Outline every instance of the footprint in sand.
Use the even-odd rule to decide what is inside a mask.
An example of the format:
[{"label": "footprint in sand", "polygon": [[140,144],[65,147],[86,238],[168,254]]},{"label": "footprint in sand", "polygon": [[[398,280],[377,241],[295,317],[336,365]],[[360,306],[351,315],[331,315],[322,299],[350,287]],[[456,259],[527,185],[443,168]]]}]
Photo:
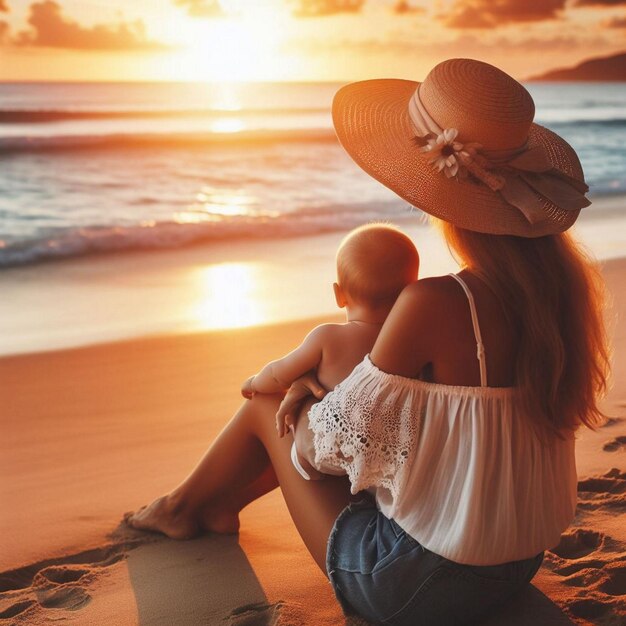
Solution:
[{"label": "footprint in sand", "polygon": [[[95,549],[58,559],[53,559],[42,561],[20,568],[0,573],[0,592],[15,591],[32,587],[37,576],[45,576],[50,582],[72,582],[72,576],[79,576],[73,580],[76,580],[82,576],[85,570],[67,567],[71,565],[92,564],[104,565],[123,557],[108,549]],[[66,576],[69,580],[61,580]]]},{"label": "footprint in sand", "polygon": [[563,534],[558,545],[550,551],[563,559],[579,559],[588,555],[603,547],[605,538],[603,533],[578,528]]},{"label": "footprint in sand", "polygon": [[[573,591],[562,607],[573,619],[609,626],[626,623],[626,546],[620,541],[588,527],[579,527],[565,531],[556,547],[546,552],[545,567],[561,578],[562,583],[570,587]],[[587,516],[586,511],[606,508],[612,510],[625,504],[626,492],[626,474],[615,468],[603,475],[590,477],[579,481],[579,510],[577,516],[578,523],[583,522]]]},{"label": "footprint in sand", "polygon": [[9,606],[5,609],[0,611],[0,620],[4,620],[19,616],[37,603],[33,600],[25,600],[23,601],[19,601]]},{"label": "footprint in sand", "polygon": [[63,608],[69,610],[77,610],[83,607],[91,600],[91,595],[84,589],[84,584],[93,578],[94,570],[89,568],[66,566],[50,566],[38,572],[33,579],[32,587],[40,605],[45,608]]},{"label": "footprint in sand", "polygon": [[83,588],[79,586],[77,587],[63,587],[37,590],[36,593],[37,600],[41,606],[47,609],[64,609],[74,611],[81,609],[91,601],[91,595]]},{"label": "footprint in sand", "polygon": [[593,598],[581,598],[570,603],[567,608],[569,612],[574,616],[585,620],[589,620],[595,623],[602,618],[608,617],[610,618],[612,611],[611,603],[607,603]]},{"label": "footprint in sand", "polygon": [[87,550],[55,559],[49,559],[37,562],[17,569],[0,572],[0,598],[4,592],[30,588],[37,574],[45,572],[48,579],[54,582],[73,582],[69,580],[55,580],[55,578],[82,576],[78,574],[80,568],[70,566],[84,566],[89,569],[95,567],[102,568],[113,564],[126,557],[127,553],[131,550],[142,545],[158,540],[158,537],[152,537],[138,531],[126,532],[115,532],[109,536],[116,542],[100,548]]},{"label": "footprint in sand", "polygon": [[[236,608],[230,612],[228,616],[224,618],[223,623],[229,626],[286,626],[301,625],[308,624],[307,613],[303,606],[296,603],[287,603],[283,601],[278,601],[274,603],[256,603],[244,605]],[[368,623],[360,620],[357,622],[350,622],[350,626],[367,626]]]},{"label": "footprint in sand", "polygon": [[621,472],[618,468],[613,468],[603,475],[583,479],[578,482],[578,507],[584,510],[593,510],[606,507],[613,508],[622,508],[626,507],[626,472]]},{"label": "footprint in sand", "polygon": [[[559,544],[546,552],[545,562],[547,567],[556,573],[567,578],[566,583],[576,586],[586,586],[601,579],[594,571],[601,570],[606,573],[609,568],[616,568],[619,573],[622,568],[626,568],[626,547],[623,543],[608,536],[603,533],[584,528],[573,528],[562,534]],[[621,573],[616,575],[622,577]]]},{"label": "footprint in sand", "polygon": [[229,626],[279,626],[281,623],[281,610],[284,604],[280,601],[274,604],[262,603],[258,603],[240,606],[235,609],[229,614],[225,620]]},{"label": "footprint in sand", "polygon": [[[5,592],[0,594],[0,602],[7,600],[8,606],[0,611],[0,620],[10,619],[21,615],[22,619],[26,618],[25,612],[29,611],[34,615],[37,609],[63,609],[71,611],[76,611],[81,609],[91,601],[91,596],[86,590],[85,585],[94,579],[94,568],[66,565],[51,565],[36,571],[36,566],[31,566],[13,573],[3,574],[1,578]],[[7,587],[14,587],[10,590],[6,590]]]},{"label": "footprint in sand", "polygon": [[40,612],[50,609],[80,610],[92,600],[87,590],[88,585],[98,576],[101,571],[126,557],[128,551],[150,541],[140,536],[129,536],[118,537],[118,542],[105,547],[85,551],[57,559],[49,559],[20,568],[0,573],[0,623],[15,618],[39,623]]},{"label": "footprint in sand", "polygon": [[626,595],[626,563],[609,563],[603,568],[606,576],[598,585],[597,588],[608,595],[615,596],[619,596]]},{"label": "footprint in sand", "polygon": [[33,586],[37,586],[37,581],[41,580],[53,583],[59,584],[75,582],[80,580],[88,574],[92,573],[93,570],[88,568],[65,566],[50,566],[38,572],[33,579]]},{"label": "footprint in sand", "polygon": [[[620,562],[614,563],[605,563],[601,568],[589,567],[588,565],[579,571],[564,578],[563,583],[570,586],[600,591],[610,596],[621,596],[626,594],[626,563]],[[560,569],[555,571],[561,573]]]},{"label": "footprint in sand", "polygon": [[[599,569],[592,567],[584,567],[582,570],[576,571],[572,574],[564,577],[562,582],[569,586],[585,588],[597,583],[598,581],[603,580],[604,576],[601,569]],[[562,570],[559,569],[557,572],[562,574]]]}]

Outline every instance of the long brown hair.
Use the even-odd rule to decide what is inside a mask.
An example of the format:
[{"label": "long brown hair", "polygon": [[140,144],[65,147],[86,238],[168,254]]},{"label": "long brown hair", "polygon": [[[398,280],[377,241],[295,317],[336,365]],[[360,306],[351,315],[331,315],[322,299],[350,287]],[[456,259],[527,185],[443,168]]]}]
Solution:
[{"label": "long brown hair", "polygon": [[516,386],[520,389],[524,411],[542,431],[561,435],[564,430],[574,430],[583,423],[592,429],[604,422],[604,416],[598,407],[598,399],[606,392],[610,358],[603,317],[604,299],[604,285],[598,267],[567,232],[536,238],[483,234],[462,229],[442,221],[440,225],[447,243],[460,257],[463,264],[485,281],[500,299],[506,315],[518,331],[520,339],[516,367]]}]

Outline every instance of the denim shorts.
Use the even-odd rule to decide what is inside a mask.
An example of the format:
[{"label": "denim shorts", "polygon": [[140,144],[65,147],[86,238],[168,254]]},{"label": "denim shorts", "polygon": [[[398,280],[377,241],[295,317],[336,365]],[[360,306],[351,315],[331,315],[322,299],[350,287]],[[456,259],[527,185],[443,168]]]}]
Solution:
[{"label": "denim shorts", "polygon": [[453,562],[428,550],[403,530],[396,522],[385,517],[370,499],[349,504],[337,518],[329,537],[326,564],[329,580],[346,615],[357,615],[373,623],[396,625],[410,625],[447,626],[471,624],[486,617],[499,605],[511,598],[528,584],[541,565],[543,552],[529,559],[492,566],[470,566]]}]

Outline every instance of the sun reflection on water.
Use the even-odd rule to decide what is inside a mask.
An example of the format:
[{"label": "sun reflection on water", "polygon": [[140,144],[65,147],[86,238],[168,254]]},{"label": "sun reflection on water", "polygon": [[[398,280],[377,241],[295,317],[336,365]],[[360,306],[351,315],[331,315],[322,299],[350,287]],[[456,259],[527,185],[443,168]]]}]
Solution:
[{"label": "sun reflection on water", "polygon": [[230,216],[237,215],[248,215],[253,213],[250,208],[258,203],[257,199],[253,196],[243,193],[227,193],[221,192],[213,193],[212,190],[206,189],[197,195],[196,199],[204,212],[215,215],[226,215]]},{"label": "sun reflection on water", "polygon": [[245,129],[246,127],[245,123],[240,118],[234,117],[224,117],[213,121],[210,125],[210,130],[215,133],[236,133]]},{"label": "sun reflection on water", "polygon": [[235,328],[256,325],[263,323],[266,317],[262,310],[258,285],[259,281],[258,270],[252,263],[223,263],[203,268],[197,272],[198,292],[202,294],[200,301],[193,312],[193,316],[197,321],[196,329]]},{"label": "sun reflection on water", "polygon": [[182,211],[174,213],[174,219],[177,223],[184,224],[189,223],[196,224],[208,222],[215,222],[229,218],[278,218],[278,212],[259,208],[259,199],[255,196],[239,190],[221,190],[205,187],[195,196],[195,202]]}]

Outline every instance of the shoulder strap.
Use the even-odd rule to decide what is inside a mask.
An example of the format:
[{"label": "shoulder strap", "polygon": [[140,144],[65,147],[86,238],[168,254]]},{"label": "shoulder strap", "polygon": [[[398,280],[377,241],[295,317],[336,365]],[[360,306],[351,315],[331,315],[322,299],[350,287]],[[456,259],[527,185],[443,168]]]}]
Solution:
[{"label": "shoulder strap", "polygon": [[448,274],[459,283],[463,289],[469,302],[472,321],[477,347],[477,357],[479,361],[481,386],[487,386],[487,373],[485,351],[480,331],[474,298],[467,284],[457,275],[452,273]]}]

